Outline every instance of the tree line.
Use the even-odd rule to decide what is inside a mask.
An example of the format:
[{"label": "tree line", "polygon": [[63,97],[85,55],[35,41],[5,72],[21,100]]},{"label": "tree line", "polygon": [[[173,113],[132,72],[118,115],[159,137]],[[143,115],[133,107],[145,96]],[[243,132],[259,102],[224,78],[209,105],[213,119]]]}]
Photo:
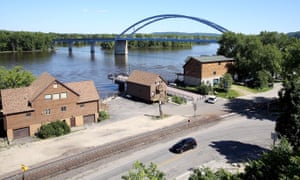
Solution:
[{"label": "tree line", "polygon": [[[80,34],[72,33],[68,34],[50,33],[35,32],[13,31],[5,31],[1,30],[0,33],[0,52],[13,52],[36,51],[47,51],[51,48],[52,44],[52,40],[58,38],[114,38],[118,36],[117,34]],[[164,42],[156,41],[128,41],[128,49],[141,48],[190,48],[193,44],[189,42],[172,42],[168,41]],[[218,36],[198,35],[194,34],[190,35],[184,34],[185,35],[167,34],[134,34],[133,37],[144,38],[190,38],[215,39],[220,37]],[[114,49],[114,42],[100,42],[95,45],[99,45],[103,49]],[[89,45],[87,42],[76,42],[73,46],[82,46]],[[69,44],[58,43],[59,46],[66,46]]]},{"label": "tree line", "polygon": [[300,43],[299,39],[290,37],[285,34],[274,32],[262,32],[258,35],[246,35],[239,33],[228,32],[224,33],[219,42],[220,46],[217,52],[219,55],[223,55],[227,57],[231,57],[235,59],[235,71],[238,76],[237,78],[238,80],[251,83],[252,86],[257,87],[265,87],[269,84],[272,84],[274,79],[284,79],[288,75],[292,73],[295,69],[293,63],[294,59],[293,56],[296,56],[296,52],[291,49],[296,46],[297,47]]},{"label": "tree line", "polygon": [[19,51],[17,52],[28,51],[46,51],[51,47],[52,39],[56,37],[57,36],[53,33],[30,32],[26,32],[20,31],[19,32],[13,31],[0,31],[0,52],[10,51],[14,52]]}]

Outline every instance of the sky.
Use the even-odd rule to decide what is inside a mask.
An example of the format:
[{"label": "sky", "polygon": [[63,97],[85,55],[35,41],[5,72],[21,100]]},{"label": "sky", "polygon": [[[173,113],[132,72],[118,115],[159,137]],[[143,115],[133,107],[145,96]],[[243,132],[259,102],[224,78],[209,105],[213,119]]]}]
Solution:
[{"label": "sky", "polygon": [[[179,14],[204,19],[215,23],[233,32],[247,34],[258,34],[263,31],[275,31],[281,33],[300,31],[300,0],[193,0],[149,0],[145,1],[139,0],[58,0],[3,0],[0,6],[0,30],[19,31],[66,33],[95,34],[119,34],[132,25],[139,21],[149,17],[164,14]],[[138,33],[164,32],[186,32],[193,33],[197,32],[220,33],[216,30],[208,26],[190,19],[180,18],[170,18],[150,24],[139,30]],[[129,33],[133,32],[133,29],[127,32]]]}]

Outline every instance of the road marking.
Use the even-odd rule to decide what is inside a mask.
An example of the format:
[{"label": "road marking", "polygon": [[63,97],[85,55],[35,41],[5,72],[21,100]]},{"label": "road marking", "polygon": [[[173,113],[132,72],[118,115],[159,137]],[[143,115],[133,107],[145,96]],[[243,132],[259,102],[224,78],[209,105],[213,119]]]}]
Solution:
[{"label": "road marking", "polygon": [[192,150],[185,152],[181,154],[177,154],[173,156],[172,157],[165,160],[157,164],[158,168],[159,167],[169,164],[174,161],[179,159],[180,158],[181,158],[189,154],[189,152],[190,154]]}]

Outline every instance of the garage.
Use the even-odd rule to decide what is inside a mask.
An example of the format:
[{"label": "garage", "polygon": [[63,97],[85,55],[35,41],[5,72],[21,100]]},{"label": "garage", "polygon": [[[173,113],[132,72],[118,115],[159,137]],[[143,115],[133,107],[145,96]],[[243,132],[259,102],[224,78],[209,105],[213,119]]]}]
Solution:
[{"label": "garage", "polygon": [[26,128],[14,129],[13,131],[13,135],[14,139],[18,139],[30,136],[29,129],[29,127],[24,127]]},{"label": "garage", "polygon": [[85,124],[90,124],[95,122],[95,115],[93,114],[89,115],[87,115],[83,116],[84,125]]}]

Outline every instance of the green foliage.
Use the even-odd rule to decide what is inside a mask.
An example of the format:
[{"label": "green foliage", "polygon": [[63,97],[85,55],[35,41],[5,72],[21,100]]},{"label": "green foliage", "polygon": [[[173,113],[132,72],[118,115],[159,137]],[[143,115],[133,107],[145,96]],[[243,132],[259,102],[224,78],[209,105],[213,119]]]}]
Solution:
[{"label": "green foliage", "polygon": [[300,85],[299,80],[300,78],[294,78],[296,79],[290,81],[286,81],[284,84],[284,88],[279,92],[280,102],[282,112],[278,119],[277,118],[275,130],[282,136],[286,137],[291,144],[296,148],[300,146]]},{"label": "green foliage", "polygon": [[[268,72],[263,75],[270,74],[271,77],[281,75],[283,70],[282,67],[284,62],[283,51],[288,45],[290,40],[287,36],[283,34],[279,34],[275,32],[263,32],[259,35],[250,35],[236,34],[232,32],[224,33],[219,42],[220,46],[218,50],[218,54],[226,56],[235,58],[235,69],[238,74],[239,79],[242,80],[247,78],[251,78],[260,77],[256,79],[260,81],[261,76],[256,73],[258,72]],[[264,85],[264,83],[255,83],[256,86]]]},{"label": "green foliage", "polygon": [[279,145],[274,147],[270,152],[264,153],[260,159],[251,161],[245,168],[245,173],[242,174],[242,178],[247,180],[260,179],[270,179],[274,180],[279,179],[300,179],[300,153],[299,148],[294,151],[291,146],[286,139],[282,139]]},{"label": "green foliage", "polygon": [[217,96],[220,97],[230,99],[236,98],[237,97],[241,95],[236,91],[232,89],[227,90],[229,91],[225,91],[222,89],[214,88],[214,92],[215,91],[217,92]]},{"label": "green foliage", "polygon": [[16,66],[13,68],[9,70],[1,66],[0,67],[0,89],[16,88],[20,87],[24,87],[28,86],[33,82],[35,78],[31,72],[27,71],[26,71],[20,66]]},{"label": "green foliage", "polygon": [[283,76],[285,80],[283,84],[283,89],[279,93],[280,101],[282,112],[276,122],[276,131],[282,136],[286,137],[291,144],[297,149],[300,145],[300,82],[300,39],[293,39],[287,47],[286,47],[284,56],[286,60],[284,64],[284,70],[285,74]]},{"label": "green foliage", "polygon": [[227,73],[225,73],[221,79],[219,85],[220,88],[224,89],[224,91],[228,91],[230,88],[233,82],[233,80],[231,74]]},{"label": "green foliage", "polygon": [[232,174],[229,172],[223,169],[220,169],[214,173],[210,168],[201,168],[199,169],[194,169],[193,173],[190,175],[189,180],[238,180],[242,179],[237,176],[239,175]]},{"label": "green foliage", "polygon": [[100,111],[99,113],[98,122],[105,120],[110,118],[110,116],[108,112],[106,111]]},{"label": "green foliage", "polygon": [[283,78],[290,80],[298,77],[300,74],[300,39],[294,39],[290,41],[290,42],[285,48],[284,55],[284,59],[285,59],[283,68],[284,70]]},{"label": "green foliage", "polygon": [[58,121],[47,123],[49,124],[43,124],[40,128],[38,135],[40,138],[45,139],[51,137],[59,136],[70,133],[70,127],[63,121],[59,121],[58,119]]},{"label": "green foliage", "polygon": [[209,85],[204,84],[200,84],[197,88],[197,90],[200,94],[204,95],[208,95],[211,90],[212,92],[212,87]]},{"label": "green foliage", "polygon": [[254,87],[262,89],[267,88],[272,84],[273,84],[273,80],[271,75],[270,72],[269,72],[265,70],[260,70],[262,71],[257,71],[254,76]]},{"label": "green foliage", "polygon": [[50,33],[33,32],[29,32],[19,31],[20,32],[12,31],[0,31],[0,51],[45,51],[49,49],[51,45],[52,41],[52,40],[55,36],[54,34]]},{"label": "green foliage", "polygon": [[172,96],[172,102],[179,104],[182,104],[186,103],[186,99],[182,97],[176,96]]},{"label": "green foliage", "polygon": [[138,161],[137,160],[134,164],[132,169],[130,170],[129,171],[129,175],[126,175],[122,176],[122,179],[125,180],[165,180],[165,174],[157,169],[157,165],[153,163],[152,163],[147,167],[142,163]]}]

